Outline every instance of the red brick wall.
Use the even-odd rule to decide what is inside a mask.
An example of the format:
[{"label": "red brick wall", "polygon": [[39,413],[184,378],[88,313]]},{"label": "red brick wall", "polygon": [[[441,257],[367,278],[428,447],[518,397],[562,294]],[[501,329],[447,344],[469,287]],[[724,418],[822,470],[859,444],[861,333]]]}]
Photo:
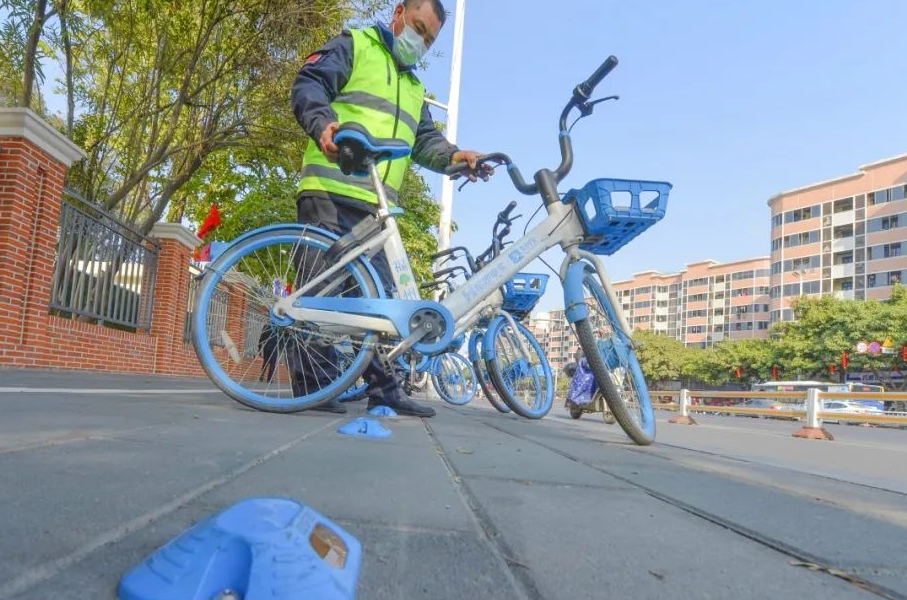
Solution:
[{"label": "red brick wall", "polygon": [[[191,345],[184,344],[183,335],[188,299],[190,249],[178,240],[162,238],[154,297],[151,331],[128,332],[50,315],[49,308],[63,185],[67,166],[47,154],[29,140],[18,137],[0,137],[0,367],[35,367],[192,376],[204,376]],[[231,307],[230,316],[242,316],[243,307]],[[243,331],[230,329],[241,345]],[[241,318],[235,324],[242,328],[245,320]]]}]

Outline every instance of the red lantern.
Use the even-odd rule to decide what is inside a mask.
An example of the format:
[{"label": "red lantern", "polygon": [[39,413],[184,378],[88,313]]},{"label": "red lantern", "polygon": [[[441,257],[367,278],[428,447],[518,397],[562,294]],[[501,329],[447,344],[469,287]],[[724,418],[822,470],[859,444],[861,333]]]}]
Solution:
[{"label": "red lantern", "polygon": [[836,370],[834,363],[829,365],[829,370],[830,374],[835,374]]},{"label": "red lantern", "polygon": [[841,364],[842,368],[846,370],[848,368],[849,362],[849,357],[847,353],[848,352],[842,352],[841,357]]},{"label": "red lantern", "polygon": [[777,380],[778,378],[778,368],[777,366],[773,366],[772,369],[772,376],[773,380]]},{"label": "red lantern", "polygon": [[739,380],[742,376],[742,370],[739,366],[735,371],[736,376]]},{"label": "red lantern", "polygon": [[901,358],[903,362],[907,362],[907,345],[902,345],[901,354]]}]

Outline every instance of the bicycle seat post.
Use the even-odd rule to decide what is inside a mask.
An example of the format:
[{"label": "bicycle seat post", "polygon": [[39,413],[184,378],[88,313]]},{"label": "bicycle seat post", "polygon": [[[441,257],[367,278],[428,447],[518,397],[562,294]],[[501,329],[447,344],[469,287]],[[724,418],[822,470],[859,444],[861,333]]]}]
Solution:
[{"label": "bicycle seat post", "polygon": [[369,174],[377,195],[379,208],[378,217],[383,218],[389,216],[389,201],[387,197],[386,191],[375,161],[369,157],[368,162]]}]

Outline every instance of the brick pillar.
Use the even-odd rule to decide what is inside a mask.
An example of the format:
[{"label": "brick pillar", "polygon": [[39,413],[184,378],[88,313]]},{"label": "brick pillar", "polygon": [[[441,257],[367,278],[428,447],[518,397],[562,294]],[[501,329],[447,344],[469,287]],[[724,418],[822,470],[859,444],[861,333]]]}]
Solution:
[{"label": "brick pillar", "polygon": [[52,282],[64,179],[70,165],[85,156],[84,152],[31,111],[24,108],[0,108],[0,365],[9,366],[33,365],[47,335],[48,311]]},{"label": "brick pillar", "polygon": [[161,246],[158,262],[156,283],[154,289],[151,334],[156,339],[155,362],[153,372],[167,374],[183,370],[177,362],[183,360],[183,337],[185,317],[188,300],[190,275],[189,266],[192,249],[200,243],[198,237],[182,225],[174,223],[157,223],[151,231],[150,237],[155,238]]}]

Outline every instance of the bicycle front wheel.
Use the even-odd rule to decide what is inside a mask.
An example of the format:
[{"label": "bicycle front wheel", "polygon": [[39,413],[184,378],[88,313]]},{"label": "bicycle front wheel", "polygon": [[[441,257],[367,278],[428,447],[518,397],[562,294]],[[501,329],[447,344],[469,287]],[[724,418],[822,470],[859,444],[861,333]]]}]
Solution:
[{"label": "bicycle front wheel", "polygon": [[599,389],[602,393],[611,412],[626,434],[638,445],[649,445],[655,440],[655,419],[645,380],[629,336],[621,328],[616,311],[602,285],[597,272],[592,265],[584,263],[582,282],[585,303],[589,311],[589,316],[576,322],[575,327],[579,343],[589,364]]},{"label": "bicycle front wheel", "polygon": [[[354,386],[371,359],[377,335],[368,331],[358,336],[342,336],[319,329],[316,324],[285,321],[272,317],[272,307],[281,299],[322,271],[328,263],[324,255],[334,241],[329,235],[301,225],[284,225],[251,233],[230,247],[207,268],[197,289],[191,323],[193,344],[202,367],[215,384],[234,400],[257,410],[286,413],[304,410],[339,396]],[[354,260],[321,287],[334,296],[378,298],[378,283],[363,260]]]},{"label": "bicycle front wheel", "polygon": [[547,415],[553,405],[554,389],[550,366],[538,341],[522,323],[516,322],[516,330],[511,326],[509,321],[503,316],[498,316],[491,322],[483,342],[483,354],[492,383],[506,404],[516,413],[528,419],[539,419]]},{"label": "bicycle front wheel", "polygon": [[469,340],[469,359],[476,374],[477,382],[484,396],[493,407],[500,412],[506,414],[512,411],[499,397],[490,379],[485,362],[481,355],[482,344],[486,333],[484,329],[474,329],[471,334]]},{"label": "bicycle front wheel", "polygon": [[431,370],[431,377],[433,386],[441,398],[452,405],[461,406],[466,404],[473,399],[477,391],[477,385],[475,373],[472,366],[466,358],[457,353],[447,352],[434,358]]}]

